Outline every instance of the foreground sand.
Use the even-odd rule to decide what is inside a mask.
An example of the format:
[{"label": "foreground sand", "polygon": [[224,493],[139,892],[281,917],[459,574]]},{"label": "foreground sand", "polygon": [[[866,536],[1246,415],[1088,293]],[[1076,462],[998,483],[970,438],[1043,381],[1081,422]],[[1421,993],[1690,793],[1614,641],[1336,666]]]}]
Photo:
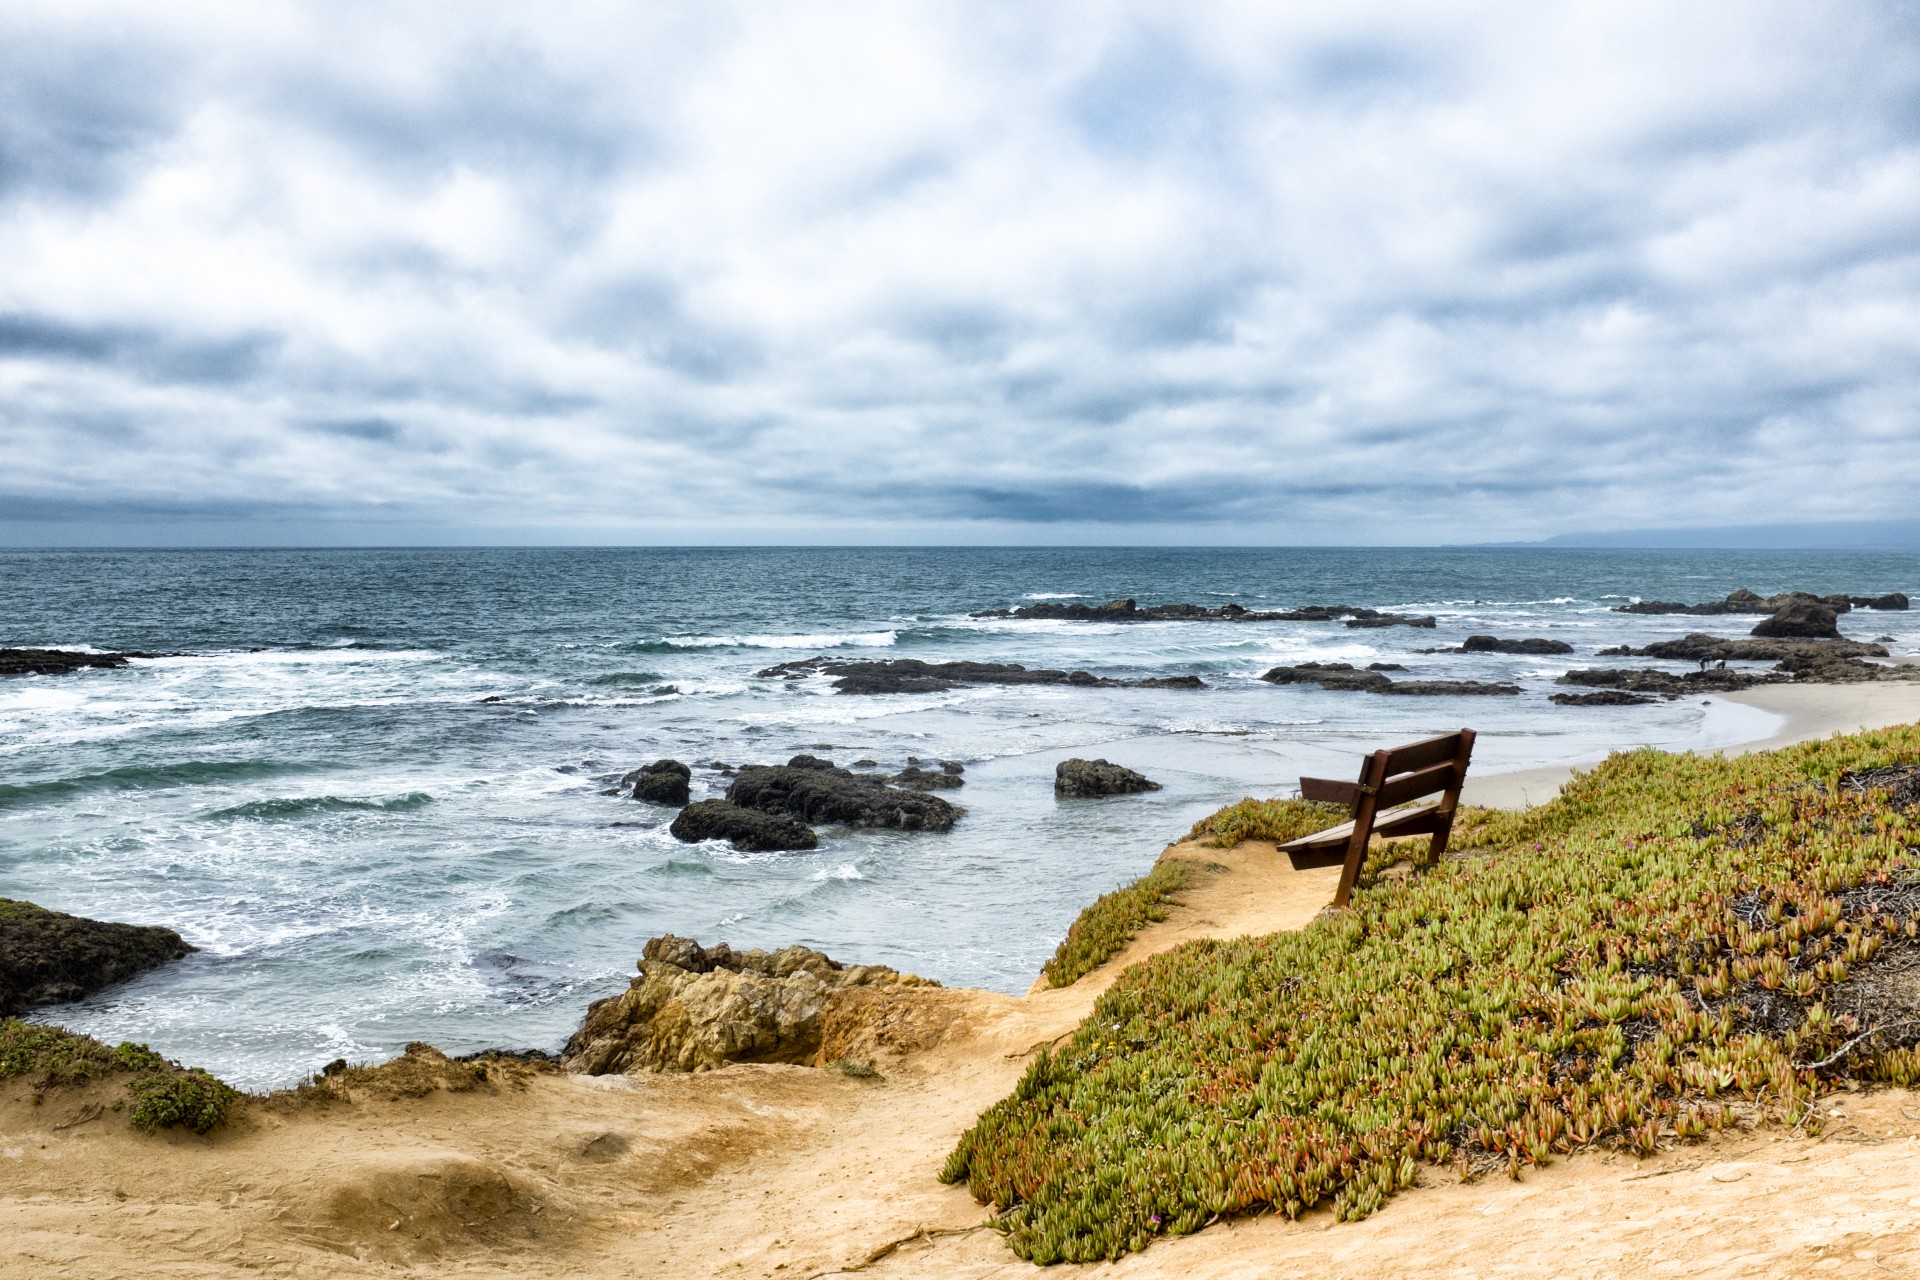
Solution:
[{"label": "foreground sand", "polygon": [[[1010,1253],[966,1192],[934,1179],[960,1131],[1013,1085],[1036,1049],[1069,1035],[1123,966],[1189,939],[1300,928],[1328,902],[1338,870],[1295,872],[1266,844],[1226,851],[1176,845],[1170,852],[1218,864],[1171,917],[1072,988],[1016,998],[970,990],[927,992],[877,1014],[868,1039],[881,1079],[789,1066],[737,1066],[706,1075],[585,1078],[547,1073],[482,1088],[326,1106],[251,1104],[216,1135],[142,1137],[95,1104],[114,1095],[57,1094],[35,1107],[16,1083],[0,1092],[0,1276],[384,1276],[401,1273],[484,1277],[995,1277],[1036,1274]],[[1335,1225],[1324,1212],[1294,1224],[1271,1217],[1224,1223],[1109,1265],[1055,1271],[1132,1277],[1347,1276],[1743,1276],[1920,1274],[1920,1095],[1895,1091],[1841,1095],[1836,1121],[1817,1139],[1777,1132],[1738,1134],[1641,1161],[1599,1154],[1567,1159],[1525,1178],[1460,1184],[1437,1172],[1361,1224]],[[1742,697],[1786,714],[1796,737],[1920,718],[1920,688],[1761,689]]]}]

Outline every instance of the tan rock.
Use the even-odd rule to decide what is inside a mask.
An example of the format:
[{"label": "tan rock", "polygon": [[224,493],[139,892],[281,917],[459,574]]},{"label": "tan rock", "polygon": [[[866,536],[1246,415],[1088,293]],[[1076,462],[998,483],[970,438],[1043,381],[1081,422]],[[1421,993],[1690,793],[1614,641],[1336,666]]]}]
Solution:
[{"label": "tan rock", "polygon": [[668,935],[649,941],[628,992],[592,1004],[583,1025],[564,1049],[561,1060],[570,1071],[591,1075],[649,1071],[701,1071],[736,1062],[773,1062],[818,1065],[824,1024],[837,999],[855,989],[929,987],[937,984],[881,966],[845,966],[816,951],[794,945],[780,950],[735,952],[724,943],[706,949],[689,939]]}]

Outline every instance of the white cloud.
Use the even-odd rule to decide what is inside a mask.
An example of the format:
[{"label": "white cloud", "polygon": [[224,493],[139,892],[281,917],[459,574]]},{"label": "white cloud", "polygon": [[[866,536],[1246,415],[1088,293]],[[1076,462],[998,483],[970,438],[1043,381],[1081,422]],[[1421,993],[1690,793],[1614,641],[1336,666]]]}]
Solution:
[{"label": "white cloud", "polygon": [[21,540],[61,527],[216,520],[254,541],[285,528],[607,538],[1118,537],[1314,541],[1528,537],[1585,527],[1905,518],[1916,483],[1914,412],[1920,401],[1920,41],[1895,5],[1787,4],[930,6],[165,6],[62,3],[0,14],[0,95],[11,126],[0,166],[0,512]]}]

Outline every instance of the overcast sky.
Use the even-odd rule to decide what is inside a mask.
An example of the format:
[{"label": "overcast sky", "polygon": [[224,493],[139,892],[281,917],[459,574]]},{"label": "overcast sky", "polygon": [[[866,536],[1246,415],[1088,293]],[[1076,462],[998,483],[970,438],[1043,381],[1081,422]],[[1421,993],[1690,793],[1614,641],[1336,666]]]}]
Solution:
[{"label": "overcast sky", "polygon": [[1586,528],[1913,519],[1920,472],[1920,12],[1912,3],[1634,3],[802,4],[28,3],[0,5],[0,541],[23,542],[783,541],[1424,542],[1537,538]]}]

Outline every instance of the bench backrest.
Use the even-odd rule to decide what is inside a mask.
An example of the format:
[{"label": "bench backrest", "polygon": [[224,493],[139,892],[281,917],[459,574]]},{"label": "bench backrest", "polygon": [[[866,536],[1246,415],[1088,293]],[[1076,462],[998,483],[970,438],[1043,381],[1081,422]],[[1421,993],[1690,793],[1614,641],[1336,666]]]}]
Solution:
[{"label": "bench backrest", "polygon": [[[1302,777],[1299,784],[1304,799],[1346,804],[1353,818],[1346,834],[1342,873],[1333,904],[1345,907],[1365,859],[1368,843],[1375,831],[1387,836],[1432,834],[1427,858],[1435,862],[1444,854],[1475,739],[1474,730],[1464,730],[1369,754],[1363,761],[1359,781],[1348,783]],[[1445,793],[1440,803],[1391,814],[1385,811],[1437,793]],[[1329,829],[1327,836],[1341,839],[1342,827]]]},{"label": "bench backrest", "polygon": [[1366,788],[1373,787],[1374,809],[1385,809],[1459,786],[1472,750],[1472,730],[1463,730],[1394,748],[1376,751],[1363,759],[1359,781],[1352,783],[1302,777],[1300,784],[1303,799],[1342,804],[1357,814]]}]

